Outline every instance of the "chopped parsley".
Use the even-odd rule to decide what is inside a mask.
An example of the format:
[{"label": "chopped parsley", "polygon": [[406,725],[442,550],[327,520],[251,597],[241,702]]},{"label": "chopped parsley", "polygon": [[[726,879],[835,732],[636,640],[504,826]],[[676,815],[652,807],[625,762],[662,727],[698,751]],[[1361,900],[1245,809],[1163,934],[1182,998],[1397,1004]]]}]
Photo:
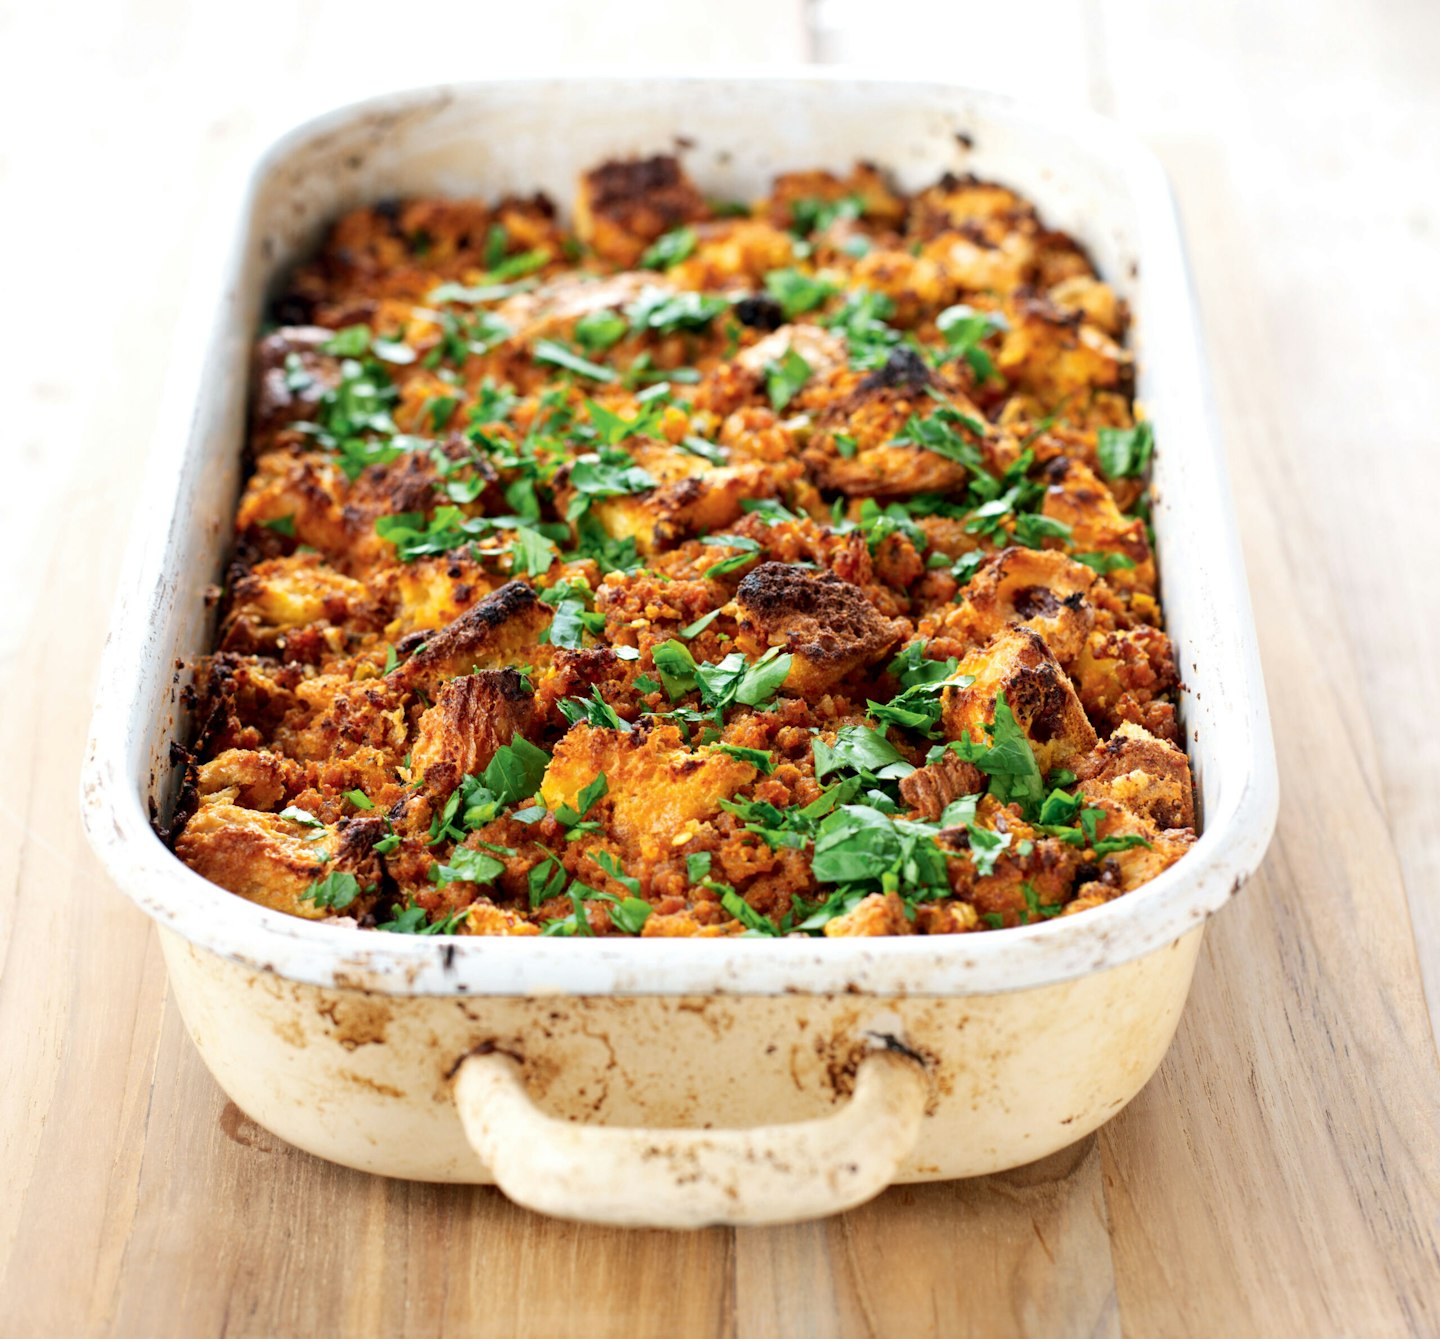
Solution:
[{"label": "chopped parsley", "polygon": [[806,384],[812,373],[811,364],[793,347],[788,349],[781,359],[766,362],[764,371],[767,394],[772,407],[777,413],[782,411]]},{"label": "chopped parsley", "polygon": [[559,583],[539,593],[541,601],[555,609],[552,623],[542,638],[553,645],[573,649],[582,648],[584,633],[599,635],[605,624],[604,614],[591,609],[593,594],[583,580]]},{"label": "chopped parsley", "polygon": [[958,756],[976,766],[988,777],[990,793],[1003,804],[1019,803],[1027,815],[1035,812],[1045,799],[1044,783],[1031,746],[1001,691],[995,701],[993,721],[984,728],[990,739],[990,744],[971,742],[968,731],[963,733],[961,741],[948,745]]},{"label": "chopped parsley", "polygon": [[627,333],[628,325],[624,318],[613,310],[603,309],[586,313],[575,324],[574,335],[577,342],[589,353],[603,352],[620,340]]},{"label": "chopped parsley", "polygon": [[619,379],[614,369],[591,361],[559,341],[552,339],[541,339],[536,341],[532,349],[532,356],[536,362],[561,368],[592,380],[611,383]]},{"label": "chopped parsley", "polygon": [[765,290],[779,303],[786,322],[791,320],[822,305],[839,291],[836,285],[793,268],[769,271],[765,277]]},{"label": "chopped parsley", "polygon": [[791,231],[805,238],[818,231],[823,231],[839,220],[854,220],[860,218],[864,211],[864,201],[857,195],[848,195],[836,200],[828,201],[818,197],[804,197],[792,201],[790,207]]},{"label": "chopped parsley", "polygon": [[698,235],[693,227],[683,226],[664,234],[645,250],[639,261],[639,268],[665,271],[694,254],[698,242]]},{"label": "chopped parsley", "polygon": [[491,884],[505,869],[504,862],[485,851],[458,845],[452,852],[448,863],[432,865],[429,872],[430,881],[442,886],[455,882],[471,882],[481,886]]},{"label": "chopped parsley", "polygon": [[711,579],[736,572],[761,555],[761,545],[750,537],[727,535],[712,535],[702,538],[703,545],[731,548],[738,551],[709,566],[702,574],[705,579]]},{"label": "chopped parsley", "polygon": [[757,768],[762,775],[769,776],[774,772],[776,765],[771,752],[724,743],[716,746],[717,750],[728,754]]},{"label": "chopped parsley", "polygon": [[974,473],[989,478],[984,455],[970,438],[984,440],[987,430],[985,424],[943,402],[926,418],[912,413],[902,427],[901,434],[893,440],[893,444],[918,446],[961,464]]},{"label": "chopped parsley", "polygon": [[650,288],[624,309],[632,331],[639,333],[650,331],[666,334],[682,331],[697,331],[705,329],[721,314],[729,309],[730,303],[723,297],[692,291],[673,293],[657,288]]},{"label": "chopped parsley", "polygon": [[982,342],[991,335],[1009,328],[1005,318],[997,312],[979,311],[964,305],[956,305],[945,309],[936,317],[936,325],[945,339],[951,356],[964,358],[981,385],[991,380],[999,380],[989,353],[982,346]]},{"label": "chopped parsley", "polygon": [[595,728],[614,730],[629,733],[634,728],[623,718],[602,697],[598,686],[592,686],[589,698],[572,698],[560,700],[556,705],[571,725],[584,721]]},{"label": "chopped parsley", "polygon": [[1107,478],[1114,479],[1143,476],[1148,469],[1154,450],[1153,427],[1148,421],[1142,421],[1132,428],[1124,429],[1101,427],[1097,434],[1097,451],[1101,471]]},{"label": "chopped parsley", "polygon": [[[350,906],[362,892],[359,882],[352,873],[332,870],[322,878],[312,882],[300,895],[301,900],[310,901],[317,907],[340,911]],[[373,891],[367,888],[363,891]]]},{"label": "chopped parsley", "polygon": [[439,921],[429,922],[427,911],[421,906],[408,902],[394,912],[392,919],[377,926],[379,930],[394,933],[428,935],[448,935],[458,933],[460,927],[469,915],[469,908],[463,908],[446,914]]},{"label": "chopped parsley", "polygon": [[884,365],[892,349],[902,341],[902,334],[887,323],[895,310],[893,301],[886,295],[864,289],[847,291],[843,304],[837,311],[824,319],[823,324],[842,335],[847,342],[852,369],[871,371]]},{"label": "chopped parsley", "polygon": [[1074,553],[1070,555],[1073,560],[1089,567],[1102,577],[1115,571],[1135,569],[1136,565],[1133,559],[1124,554],[1108,552],[1092,552],[1090,553]]},{"label": "chopped parsley", "polygon": [[569,482],[575,493],[567,507],[567,519],[574,520],[586,511],[594,500],[623,495],[647,492],[657,487],[657,481],[626,452],[615,447],[604,447],[597,453],[589,453],[578,458],[571,467]]}]

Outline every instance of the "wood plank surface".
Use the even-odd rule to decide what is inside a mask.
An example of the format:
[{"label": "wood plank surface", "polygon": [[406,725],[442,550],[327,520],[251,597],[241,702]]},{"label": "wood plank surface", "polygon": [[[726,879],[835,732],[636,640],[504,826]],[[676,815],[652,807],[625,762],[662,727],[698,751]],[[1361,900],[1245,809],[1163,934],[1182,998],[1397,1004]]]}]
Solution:
[{"label": "wood plank surface", "polygon": [[[4,431],[0,553],[12,574],[0,627],[0,1262],[0,1336],[456,1334],[547,1336],[1435,1335],[1440,1332],[1440,900],[1440,756],[1436,524],[1425,512],[1440,490],[1437,136],[1440,132],[1440,7],[1386,0],[1360,11],[1337,0],[961,7],[935,0],[894,0],[881,22],[854,0],[745,0],[725,6],[539,3],[515,11],[440,4],[422,26],[339,0],[229,7],[132,0],[121,4],[0,10],[0,109],[17,130],[53,106],[43,134],[17,135],[0,160],[13,318],[0,324],[0,361],[17,415]],[[1282,771],[1281,827],[1261,874],[1210,929],[1177,1041],[1152,1084],[1099,1134],[1033,1167],[970,1182],[903,1187],[835,1220],[770,1230],[629,1233],[547,1221],[514,1208],[493,1190],[387,1183],[293,1151],[248,1120],[219,1092],[184,1035],[149,923],[107,885],[80,835],[74,795],[97,653],[207,187],[242,160],[262,123],[376,86],[486,73],[540,36],[556,61],[860,60],[1084,102],[1116,115],[1156,145],[1173,177],[1187,226],[1245,539]],[[56,50],[65,51],[64,90],[52,86]]]}]

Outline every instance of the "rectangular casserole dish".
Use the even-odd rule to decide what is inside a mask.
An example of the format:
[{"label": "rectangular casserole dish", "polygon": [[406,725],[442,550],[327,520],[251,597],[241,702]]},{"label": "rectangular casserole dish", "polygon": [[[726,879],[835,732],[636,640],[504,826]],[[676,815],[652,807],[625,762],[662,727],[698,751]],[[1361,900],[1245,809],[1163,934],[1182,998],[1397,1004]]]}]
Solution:
[{"label": "rectangular casserole dish", "polygon": [[[265,153],[247,182],[210,287],[197,290],[111,635],[105,650],[81,797],[89,838],[115,882],[157,921],[176,997],[194,1041],[224,1090],[250,1117],[306,1151],[367,1171],[416,1179],[498,1183],[513,1197],[540,1210],[595,1221],[674,1226],[781,1221],[841,1210],[894,1182],[986,1174],[1039,1158],[1093,1131],[1136,1093],[1157,1067],[1179,1021],[1205,922],[1260,863],[1278,807],[1275,762],[1246,586],[1174,209],[1157,160],[1112,124],[1070,110],[1052,115],[956,86],[801,76],[520,79],[391,94],[328,114],[285,135]],[[757,196],[778,170],[874,160],[911,189],[949,170],[995,178],[1029,196],[1052,225],[1075,235],[1134,310],[1139,399],[1157,427],[1154,512],[1165,610],[1185,681],[1181,708],[1203,827],[1191,853],[1144,887],[1082,915],[984,935],[827,940],[583,940],[389,935],[308,923],[243,901],[184,867],[153,832],[175,801],[169,746],[187,730],[179,697],[190,663],[211,644],[206,589],[221,577],[240,476],[251,341],[277,279],[342,211],[386,196],[544,191],[564,201],[580,169],[611,156],[671,150],[678,144],[700,186],[716,196]]]}]

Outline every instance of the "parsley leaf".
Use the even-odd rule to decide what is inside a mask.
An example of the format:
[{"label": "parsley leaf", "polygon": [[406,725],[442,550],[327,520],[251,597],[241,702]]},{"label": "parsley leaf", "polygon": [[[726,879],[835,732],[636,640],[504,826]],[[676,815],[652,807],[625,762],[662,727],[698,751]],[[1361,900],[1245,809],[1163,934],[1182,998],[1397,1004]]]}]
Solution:
[{"label": "parsley leaf", "polygon": [[1018,723],[1002,691],[997,695],[993,722],[985,727],[991,739],[990,745],[972,742],[967,731],[959,742],[949,745],[962,759],[972,763],[988,776],[990,792],[1002,803],[1019,803],[1026,814],[1033,813],[1045,800],[1045,791],[1042,776],[1028,739]]},{"label": "parsley leaf", "polygon": [[687,435],[677,445],[681,449],[715,465],[724,465],[729,457],[725,448],[695,435]]},{"label": "parsley leaf", "polygon": [[719,607],[702,616],[679,631],[679,637],[690,640],[697,636],[719,617],[722,609]]},{"label": "parsley leaf", "polygon": [[1021,924],[1028,924],[1032,918],[1049,919],[1063,912],[1063,906],[1040,903],[1038,892],[1028,880],[1022,883],[1022,893],[1026,902],[1026,910],[1021,913]]},{"label": "parsley leaf", "polygon": [[1142,477],[1148,468],[1154,449],[1153,428],[1149,421],[1142,421],[1131,429],[1099,428],[1097,436],[1097,454],[1102,473],[1108,478]]},{"label": "parsley leaf", "polygon": [[845,336],[849,350],[851,366],[858,370],[875,370],[885,363],[892,348],[902,341],[901,333],[886,323],[894,313],[894,303],[888,296],[864,289],[848,291],[840,309],[823,320],[823,324]]},{"label": "parsley leaf", "polygon": [[626,320],[613,310],[602,309],[588,312],[579,318],[574,327],[574,335],[580,346],[589,352],[604,352],[625,335],[627,328]]},{"label": "parsley leaf", "polygon": [[1123,554],[1110,552],[1093,552],[1091,553],[1074,553],[1070,555],[1073,560],[1089,567],[1102,577],[1115,571],[1132,569],[1136,567],[1134,560]]},{"label": "parsley leaf", "polygon": [[848,195],[830,202],[819,197],[804,197],[792,201],[790,207],[791,231],[802,236],[807,236],[817,231],[823,231],[838,220],[853,220],[861,217],[864,210],[864,201],[859,195]]},{"label": "parsley leaf", "polygon": [[569,482],[575,493],[567,508],[567,519],[574,520],[587,510],[593,500],[622,495],[642,493],[657,487],[657,481],[627,453],[615,447],[605,447],[597,454],[591,453],[579,457],[570,468]]},{"label": "parsley leaf", "polygon": [[771,752],[724,743],[715,746],[717,750],[728,754],[757,768],[762,775],[769,776],[774,772],[776,766]]},{"label": "parsley leaf", "polygon": [[792,346],[778,362],[773,360],[766,363],[764,369],[767,394],[772,407],[777,413],[782,411],[804,386],[811,376],[812,367]]},{"label": "parsley leaf", "polygon": [[703,330],[731,305],[724,297],[692,291],[674,293],[658,288],[648,288],[624,310],[635,333],[650,331],[661,333]]},{"label": "parsley leaf", "polygon": [[587,584],[581,581],[559,583],[540,592],[541,602],[553,607],[555,612],[550,626],[542,637],[552,645],[572,649],[581,649],[585,632],[597,634],[604,628],[604,615],[589,608],[593,597]]},{"label": "parsley leaf", "polygon": [[428,922],[428,914],[422,906],[407,902],[404,906],[396,911],[391,920],[378,925],[377,929],[391,933],[436,935],[457,933],[459,925],[468,917],[469,908],[463,908],[449,913],[434,923]]},{"label": "parsley leaf", "polygon": [[531,577],[537,577],[545,574],[558,557],[558,552],[554,542],[538,532],[522,526],[516,530],[510,549],[512,557],[512,572],[521,573]]},{"label": "parsley leaf", "polygon": [[556,366],[593,380],[604,382],[615,382],[619,376],[614,369],[590,361],[557,340],[542,339],[536,341],[532,349],[532,356],[536,362]]},{"label": "parsley leaf", "polygon": [[583,823],[584,819],[596,802],[608,793],[608,779],[602,770],[577,794],[575,806],[561,805],[555,812],[557,821],[575,835],[582,831],[598,830],[598,822]]},{"label": "parsley leaf", "polygon": [[812,742],[816,780],[822,780],[835,771],[850,770],[875,780],[899,780],[916,770],[886,737],[882,730],[873,730],[863,725],[850,725],[837,730],[835,744],[829,745],[817,734]]},{"label": "parsley leaf", "polygon": [[553,853],[546,852],[544,859],[528,871],[527,882],[529,906],[533,909],[560,893],[564,889],[567,877],[565,868]]},{"label": "parsley leaf", "polygon": [[301,900],[311,901],[316,907],[340,911],[351,905],[362,890],[354,875],[346,872],[332,870],[321,879],[312,882],[300,895]]},{"label": "parsley leaf", "polygon": [[430,880],[440,886],[462,881],[485,885],[492,883],[505,869],[503,862],[484,851],[464,846],[458,846],[452,851],[449,863],[432,865],[429,872]]},{"label": "parsley leaf", "polygon": [[634,729],[629,722],[619,716],[611,705],[604,700],[598,686],[592,686],[590,697],[561,699],[557,704],[560,711],[572,725],[584,721],[596,728],[613,730],[628,733]]},{"label": "parsley leaf", "polygon": [[936,317],[936,325],[947,343],[951,356],[964,357],[980,384],[999,378],[990,355],[980,344],[991,334],[1008,329],[1008,324],[1001,313],[976,310],[963,304],[948,307]]},{"label": "parsley leaf", "polygon": [[761,549],[760,543],[752,538],[742,536],[713,535],[702,538],[703,545],[733,548],[739,551],[712,564],[702,574],[705,579],[711,579],[738,571],[759,556]]},{"label": "parsley leaf", "polygon": [[942,896],[949,893],[944,854],[934,839],[934,830],[925,824],[892,818],[870,806],[845,804],[822,820],[816,832],[812,869],[818,883],[878,884],[886,891],[898,891],[903,887],[915,898]]},{"label": "parsley leaf", "polygon": [[771,918],[756,911],[732,888],[727,887],[722,891],[721,902],[727,912],[746,927],[746,935],[755,934],[767,937],[777,937],[783,933]]},{"label": "parsley leaf", "polygon": [[901,435],[893,439],[893,444],[918,446],[961,464],[974,473],[991,478],[985,468],[985,457],[965,434],[984,440],[986,433],[986,424],[943,403],[928,417],[922,418],[912,413],[902,427]]},{"label": "parsley leaf", "polygon": [[687,225],[671,230],[660,237],[640,256],[639,269],[667,270],[690,256],[696,249],[698,237],[694,228]]},{"label": "parsley leaf", "polygon": [[821,305],[838,292],[836,285],[793,268],[768,271],[765,277],[765,288],[779,303],[786,321],[793,321],[796,317]]}]

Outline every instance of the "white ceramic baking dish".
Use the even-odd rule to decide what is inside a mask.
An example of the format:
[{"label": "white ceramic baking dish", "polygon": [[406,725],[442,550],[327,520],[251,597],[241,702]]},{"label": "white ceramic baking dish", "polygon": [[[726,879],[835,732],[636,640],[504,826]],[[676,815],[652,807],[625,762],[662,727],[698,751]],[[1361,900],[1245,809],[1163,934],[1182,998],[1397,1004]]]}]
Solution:
[{"label": "white ceramic baking dish", "polygon": [[[961,1177],[1020,1165],[1076,1140],[1116,1113],[1153,1074],[1179,1021],[1205,921],[1259,864],[1278,804],[1273,749],[1248,597],[1175,213],[1156,159],[1113,125],[1073,110],[1047,114],[965,88],[808,75],[780,78],[602,78],[501,81],[388,95],[317,118],[283,137],[262,157],[231,217],[224,258],[196,299],[203,327],[180,344],[176,402],[155,447],[136,540],[104,661],[82,789],[88,835],[113,879],[158,923],[176,997],[195,1042],[226,1093],[255,1120],[303,1149],[354,1167],[405,1178],[499,1183],[514,1199],[548,1212],[597,1221],[678,1226],[776,1221],[838,1211],[897,1181]],[[873,159],[913,188],[949,169],[996,177],[1032,197],[1054,225],[1076,234],[1135,309],[1140,396],[1158,429],[1155,513],[1165,604],[1185,683],[1183,715],[1203,813],[1203,832],[1190,854],[1143,889],[1080,916],[991,934],[863,940],[712,941],[420,938],[324,927],[265,910],[211,885],[172,857],[150,825],[174,800],[169,743],[186,729],[178,695],[189,663],[211,644],[205,589],[221,575],[240,478],[249,351],[268,293],[335,215],[362,202],[411,193],[480,194],[541,189],[568,203],[578,170],[610,156],[679,147],[701,186],[719,197],[755,196],[778,169]]]}]

